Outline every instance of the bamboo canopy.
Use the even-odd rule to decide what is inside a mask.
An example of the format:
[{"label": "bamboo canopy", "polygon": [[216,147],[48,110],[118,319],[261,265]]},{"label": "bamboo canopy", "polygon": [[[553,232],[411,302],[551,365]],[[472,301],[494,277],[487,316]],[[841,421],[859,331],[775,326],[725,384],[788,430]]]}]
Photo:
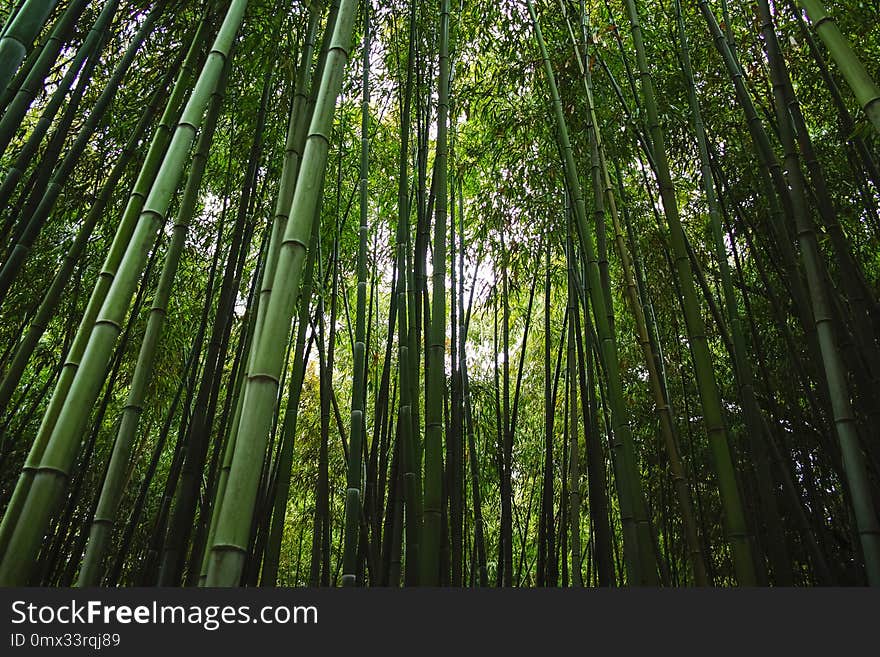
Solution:
[{"label": "bamboo canopy", "polygon": [[502,0],[493,3],[344,0],[15,0],[0,15],[0,586],[370,586],[374,587],[880,586],[880,87],[880,22],[872,4],[827,0]]}]

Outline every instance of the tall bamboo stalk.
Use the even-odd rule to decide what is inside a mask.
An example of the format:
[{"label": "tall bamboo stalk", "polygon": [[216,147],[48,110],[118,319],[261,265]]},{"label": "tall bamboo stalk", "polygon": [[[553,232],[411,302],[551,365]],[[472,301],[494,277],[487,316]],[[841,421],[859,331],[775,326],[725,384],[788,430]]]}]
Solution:
[{"label": "tall bamboo stalk", "polygon": [[229,68],[228,61],[224,73],[213,92],[204,127],[200,136],[169,244],[167,248],[162,272],[153,299],[127,399],[120,419],[107,473],[91,525],[90,533],[77,586],[92,586],[99,583],[102,572],[101,565],[119,505],[125,475],[132,456],[132,451],[150,380],[174,280],[190,225],[193,219],[213,137],[222,105]]},{"label": "tall bamboo stalk", "polygon": [[647,115],[659,188],[675,260],[675,270],[683,296],[685,321],[687,325],[706,428],[713,457],[724,514],[724,524],[727,538],[730,543],[737,577],[741,585],[750,586],[755,584],[754,563],[740,493],[737,486],[736,473],[723,416],[723,412],[705,329],[693,281],[693,274],[687,254],[686,239],[680,218],[678,204],[668,162],[664,132],[660,125],[654,87],[643,42],[639,14],[634,0],[626,1],[641,80],[641,90]]},{"label": "tall bamboo stalk", "polygon": [[353,375],[351,410],[351,424],[345,510],[345,544],[342,583],[344,587],[356,584],[357,552],[360,526],[363,452],[365,447],[366,421],[366,352],[367,252],[369,201],[368,177],[369,171],[370,49],[371,45],[370,0],[365,0],[363,5],[364,21],[364,33],[362,51],[361,143],[359,193],[360,219],[357,258],[357,288],[355,341],[353,347]]},{"label": "tall bamboo stalk", "polygon": [[828,49],[829,53],[839,67],[840,71],[875,130],[880,134],[880,88],[872,78],[846,38],[841,32],[832,16],[828,14],[821,0],[797,0],[806,12],[816,32]]},{"label": "tall bamboo stalk", "polygon": [[449,24],[450,0],[441,0],[440,10],[437,139],[435,162],[435,176],[436,196],[432,279],[433,283],[430,336],[427,351],[428,361],[425,424],[425,470],[421,575],[419,580],[422,585],[436,586],[439,582],[440,526],[443,463],[442,450],[443,428],[442,421],[444,392],[446,388],[446,244],[448,195],[447,174],[449,96]]},{"label": "tall bamboo stalk", "polygon": [[271,297],[266,309],[265,320],[252,369],[245,384],[241,423],[209,561],[206,582],[208,586],[237,586],[244,565],[250,531],[250,517],[255,505],[259,473],[272,418],[284,350],[288,340],[293,307],[300,284],[309,237],[322,190],[317,185],[323,178],[329,146],[328,141],[337,97],[341,87],[357,6],[357,0],[342,0],[317,98],[290,213],[291,218],[285,230]]},{"label": "tall bamboo stalk", "polygon": [[601,280],[593,238],[587,227],[587,213],[556,81],[532,1],[528,0],[528,6],[542,58],[557,127],[557,137],[562,154],[567,186],[572,199],[579,241],[586,257],[590,296],[607,377],[613,429],[613,444],[616,456],[614,463],[624,539],[624,550],[628,582],[632,585],[657,582],[656,564],[638,471],[634,443],[626,417],[616,340],[609,324],[605,297],[602,291]]},{"label": "tall bamboo stalk", "polygon": [[[571,538],[571,563],[572,583],[575,588],[583,586],[581,562],[582,558],[580,523],[581,511],[580,480],[581,475],[580,464],[578,398],[575,322],[569,320],[566,363],[566,369],[568,418],[569,490],[568,518]],[[568,287],[568,313],[571,318],[577,311],[577,297],[574,276],[575,263],[573,241],[569,238],[567,246],[569,282]]]}]

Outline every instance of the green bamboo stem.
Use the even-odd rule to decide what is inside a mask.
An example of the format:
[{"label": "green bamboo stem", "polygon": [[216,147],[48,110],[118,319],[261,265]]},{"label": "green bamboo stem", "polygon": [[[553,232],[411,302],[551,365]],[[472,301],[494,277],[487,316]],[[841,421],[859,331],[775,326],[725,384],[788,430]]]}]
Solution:
[{"label": "green bamboo stem", "polygon": [[72,274],[78,263],[95,228],[102,216],[119,182],[135,155],[139,141],[142,139],[155,115],[169,78],[167,77],[153,95],[152,101],[144,111],[107,178],[97,198],[93,203],[70,245],[66,254],[43,297],[39,307],[26,332],[16,346],[0,387],[0,410],[7,407],[34,351],[46,330]]},{"label": "green bamboo stem", "polygon": [[[252,368],[257,350],[253,343],[259,340],[274,280],[274,272],[288,220],[291,202],[298,178],[303,150],[317,91],[317,84],[310,85],[309,73],[321,11],[318,4],[310,6],[309,22],[295,82],[294,95],[289,115],[280,185],[275,207],[266,262],[261,273],[260,292],[251,336],[247,351],[247,364],[235,385],[236,401],[216,491],[206,546],[212,545],[238,436],[244,399],[243,384]],[[286,503],[289,487],[298,402],[290,404],[294,394],[292,389],[288,407],[292,412],[286,413],[282,429],[282,443],[278,471],[281,477],[280,487],[276,484],[275,497],[261,576],[264,585],[276,581]],[[298,342],[291,378],[291,386],[296,385],[298,367],[304,367],[302,356],[308,317],[308,302],[301,311],[298,332],[302,337]],[[311,299],[312,257],[306,263],[302,299]],[[200,585],[204,585],[211,553],[208,548],[204,552],[199,580]],[[328,45],[324,42],[314,74],[319,78]],[[331,7],[327,29],[331,29],[338,0]]]},{"label": "green bamboo stem", "polygon": [[266,311],[265,320],[252,370],[245,385],[241,424],[211,552],[206,581],[207,586],[234,586],[238,584],[247,553],[252,514],[256,500],[259,473],[272,420],[284,350],[288,340],[293,307],[300,284],[309,237],[322,190],[317,186],[326,167],[330,132],[336,99],[341,87],[357,5],[356,0],[342,0],[322,79],[290,213],[291,218],[285,230],[272,293]]},{"label": "green bamboo stem", "polygon": [[0,39],[0,90],[4,90],[14,75],[16,70],[25,58],[34,41],[57,3],[57,0],[27,0],[20,7],[8,24]]},{"label": "green bamboo stem", "polygon": [[153,369],[173,284],[188,233],[190,224],[194,217],[200,189],[224,96],[229,67],[228,62],[224,72],[213,93],[203,129],[200,136],[165,257],[163,268],[152,303],[126,402],[119,423],[107,473],[92,522],[77,586],[93,586],[98,584],[102,575],[101,565],[114,524],[130,460]]},{"label": "green bamboo stem", "polygon": [[369,82],[371,37],[370,16],[370,0],[364,0],[364,38],[362,48],[362,67],[361,140],[359,193],[360,219],[357,258],[357,290],[355,332],[353,350],[353,377],[351,411],[351,423],[345,509],[344,544],[342,586],[352,586],[358,582],[356,576],[360,531],[363,451],[366,428],[366,313],[368,216],[369,191],[368,186],[369,162],[370,86]]},{"label": "green bamboo stem", "polygon": [[[586,467],[588,482],[588,504],[590,512],[591,540],[593,547],[590,553],[594,556],[597,584],[602,587],[614,586],[614,572],[612,538],[612,530],[610,524],[604,449],[599,431],[598,412],[595,390],[596,373],[594,365],[593,330],[590,324],[589,315],[585,307],[584,316],[589,330],[583,331],[580,311],[575,312],[568,320],[574,322],[574,334],[576,342],[578,365],[578,381],[585,420]],[[557,379],[559,367],[557,362]]]},{"label": "green bamboo stem", "polygon": [[0,31],[0,36],[4,35],[9,28],[15,18],[22,7],[28,0],[15,0],[14,4],[9,4],[9,12],[4,21],[3,27]]},{"label": "green bamboo stem", "polygon": [[[409,176],[410,128],[417,32],[416,3],[411,1],[409,9],[409,42],[405,80],[402,92],[400,127],[400,145],[398,161],[397,224],[395,240],[395,255],[397,270],[397,284],[395,289],[398,337],[398,396],[397,439],[398,463],[405,520],[405,565],[404,580],[407,585],[416,585],[418,581],[419,555],[422,518],[422,507],[419,428],[418,423],[418,371],[419,361],[416,337],[418,326],[415,320],[413,285],[410,251],[411,246]],[[395,523],[395,532],[402,528],[400,524]]]},{"label": "green bamboo stem", "polygon": [[[580,467],[578,398],[575,322],[570,319],[568,331],[566,366],[568,421],[569,482],[568,491],[568,521],[570,526],[572,583],[575,588],[583,586],[581,563],[582,558],[580,525],[581,521]],[[577,266],[575,262],[573,241],[569,238],[567,247],[569,276],[568,293],[568,315],[573,318],[577,310],[577,296],[573,270]]]},{"label": "green bamboo stem", "polygon": [[880,89],[852,48],[851,44],[841,32],[832,16],[828,14],[821,0],[797,0],[806,12],[816,33],[824,43],[840,71],[875,130],[880,134]]},{"label": "green bamboo stem", "polygon": [[[282,444],[278,459],[277,476],[271,520],[261,575],[262,585],[274,585],[277,579],[282,539],[291,483],[291,474],[302,385],[310,349],[315,336],[311,335],[307,348],[306,340],[310,323],[312,290],[314,284],[313,277],[317,249],[311,247],[317,243],[317,232],[320,222],[314,221],[313,232],[304,270],[293,365],[289,379],[287,407],[282,425]],[[224,469],[227,478],[231,466],[232,452],[230,451]]]},{"label": "green bamboo stem", "polygon": [[[203,585],[206,574],[209,549],[216,526],[216,522],[222,502],[228,468],[234,448],[236,436],[234,429],[240,417],[241,389],[246,373],[242,358],[247,354],[254,339],[256,319],[255,306],[258,302],[255,298],[258,282],[263,273],[265,264],[266,246],[265,242],[261,246],[258,267],[248,300],[245,318],[242,323],[242,329],[244,336],[239,345],[238,365],[230,375],[232,386],[227,398],[234,397],[234,410],[228,432],[224,439],[218,442],[215,448],[214,457],[220,457],[219,452],[222,448],[222,457],[219,464],[219,472],[216,476],[216,485],[206,491],[207,497],[213,497],[214,502],[211,506],[211,515],[203,545],[198,545],[201,552],[201,565],[198,576],[198,585]],[[219,436],[223,436],[225,430],[221,427]],[[221,282],[221,299],[223,286]],[[190,573],[189,580],[194,573]]]},{"label": "green bamboo stem", "polygon": [[239,195],[226,266],[222,281],[198,393],[186,438],[187,450],[179,483],[175,495],[175,505],[164,546],[159,574],[159,585],[173,585],[181,580],[186,562],[187,547],[195,522],[198,500],[223,373],[223,367],[231,333],[234,305],[255,225],[248,217],[251,211],[251,200],[256,197],[257,179],[272,80],[272,66],[268,63],[264,68],[261,96],[250,141],[241,194]]},{"label": "green bamboo stem", "polygon": [[828,63],[825,59],[802,13],[796,5],[796,0],[787,0],[787,4],[798,27],[798,32],[803,38],[818,69],[825,86],[831,95],[831,99],[837,111],[843,132],[848,135],[861,162],[864,171],[876,188],[880,181],[880,173],[877,163],[864,138],[856,134],[854,119],[841,94],[840,89],[833,77]]},{"label": "green bamboo stem", "polygon": [[433,284],[430,333],[427,351],[428,360],[425,423],[425,471],[420,585],[435,586],[439,584],[440,560],[443,459],[443,403],[446,380],[445,368],[446,320],[446,244],[448,189],[447,178],[449,91],[449,0],[442,0],[440,7],[440,48],[439,57],[437,139],[435,160],[436,182],[436,194],[432,280]]},{"label": "green bamboo stem", "polygon": [[[551,277],[551,249],[547,249],[545,263],[544,304],[544,435],[543,451],[541,517],[538,527],[538,549],[536,579],[537,586],[555,586],[557,582],[555,560],[550,558],[555,551],[555,522],[553,509],[554,501],[554,481],[555,477],[553,455],[555,409],[554,384],[558,379],[554,380],[553,374],[551,312],[552,308],[551,297],[552,288]],[[562,348],[563,339],[559,339]],[[561,358],[560,348],[558,362]]]},{"label": "green bamboo stem", "polygon": [[[290,487],[290,477],[302,382],[308,353],[305,346],[309,320],[315,255],[314,249],[310,247],[304,271],[293,366],[289,378],[288,401],[281,432],[281,445],[279,454],[270,523],[261,573],[261,586],[273,586],[277,580],[282,538]],[[323,42],[315,74],[315,82],[309,87],[309,73],[320,11],[314,5],[310,10],[310,19],[299,65],[285,148],[285,161],[282,173],[282,187],[286,186],[283,196],[280,188],[275,218],[273,222],[269,257],[276,262],[287,223],[290,206],[299,171],[306,133],[315,102],[320,74],[325,64],[328,42]],[[257,312],[257,336],[262,324],[274,277],[267,271],[263,273],[262,294]],[[244,395],[239,395],[230,441],[234,444],[227,448],[228,460],[224,463],[223,486],[228,475],[240,420],[240,410]],[[312,244],[314,244],[319,222],[313,224]],[[327,20],[335,22],[334,9]],[[250,359],[254,358],[255,350],[250,347]],[[207,558],[202,570],[207,574]]]},{"label": "green bamboo stem", "polygon": [[807,338],[806,342],[811,358],[816,362],[820,361],[819,350],[813,318],[809,313],[808,295],[797,266],[797,258],[793,245],[794,240],[789,231],[787,219],[794,223],[788,186],[783,172],[746,84],[745,76],[734,54],[729,47],[722,31],[706,0],[696,0],[709,28],[713,41],[723,60],[733,83],[738,102],[744,113],[749,131],[758,154],[761,166],[758,173],[764,198],[768,205],[770,218],[768,222],[774,245],[782,255],[781,264],[785,273],[784,282],[789,288],[795,304],[795,312]]},{"label": "green bamboo stem", "polygon": [[749,537],[726,428],[711,356],[687,252],[686,239],[681,223],[677,201],[666,152],[665,136],[659,122],[659,116],[652,79],[643,42],[638,12],[634,0],[626,1],[642,85],[642,93],[650,130],[657,176],[663,208],[668,224],[670,242],[674,253],[675,271],[683,294],[685,322],[687,326],[704,416],[704,421],[713,457],[724,514],[724,524],[727,538],[730,543],[737,578],[742,586],[755,585],[755,572]]},{"label": "green bamboo stem", "polygon": [[272,289],[277,262],[299,173],[307,130],[314,103],[314,86],[310,95],[309,74],[315,43],[316,32],[321,13],[319,4],[313,4],[309,10],[309,23],[300,61],[297,71],[293,98],[289,117],[280,184],[275,206],[268,252],[262,276],[260,295],[257,311],[255,335],[259,336],[262,330],[264,315]]},{"label": "green bamboo stem", "polygon": [[745,339],[732,280],[727,250],[724,241],[718,200],[711,172],[706,133],[696,89],[680,3],[676,1],[675,5],[682,66],[688,88],[688,97],[700,160],[701,181],[709,214],[715,254],[721,277],[723,302],[726,310],[726,319],[732,338],[732,353],[747,432],[756,461],[755,468],[758,480],[760,506],[769,540],[769,549],[776,583],[780,585],[792,585],[791,573],[780,516],[772,493],[773,485],[769,469],[766,441],[770,438],[764,433],[761,412],[755,393],[752,368],[747,356]]},{"label": "green bamboo stem", "polygon": [[610,328],[593,238],[587,227],[587,212],[554,74],[536,15],[532,0],[528,0],[528,6],[542,58],[552,103],[552,108],[557,125],[557,137],[562,153],[567,185],[572,198],[578,236],[586,256],[590,298],[593,308],[602,357],[606,371],[613,432],[614,464],[624,540],[624,557],[629,585],[657,582],[656,560],[653,551],[636,461],[635,448],[630,428],[627,422],[616,340]]}]

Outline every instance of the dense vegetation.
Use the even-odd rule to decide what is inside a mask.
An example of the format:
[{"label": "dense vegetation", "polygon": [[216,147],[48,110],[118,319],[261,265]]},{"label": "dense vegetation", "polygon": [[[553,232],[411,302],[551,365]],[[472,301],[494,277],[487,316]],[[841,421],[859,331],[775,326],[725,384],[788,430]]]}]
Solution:
[{"label": "dense vegetation", "polygon": [[309,0],[13,0],[0,13],[0,385],[0,585],[371,585],[375,586],[880,585],[880,88],[880,10],[875,3],[841,0],[501,0],[497,2]]}]

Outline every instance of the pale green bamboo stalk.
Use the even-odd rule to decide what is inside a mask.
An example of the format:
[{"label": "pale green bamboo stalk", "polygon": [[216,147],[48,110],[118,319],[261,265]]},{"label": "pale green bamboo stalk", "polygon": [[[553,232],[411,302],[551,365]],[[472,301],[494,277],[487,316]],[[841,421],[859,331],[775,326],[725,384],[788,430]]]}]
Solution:
[{"label": "pale green bamboo stalk", "polygon": [[121,495],[149,383],[152,377],[154,364],[173,284],[191,222],[194,217],[200,189],[224,96],[229,66],[229,61],[212,95],[211,103],[198,144],[166,254],[163,268],[153,301],[135,368],[127,400],[122,412],[108,468],[92,522],[88,541],[77,583],[79,587],[98,585],[103,572],[101,566],[121,499]]},{"label": "pale green bamboo stalk", "polygon": [[[310,9],[308,26],[300,62],[297,70],[293,99],[289,115],[281,177],[265,264],[261,274],[260,289],[250,342],[247,351],[247,362],[234,386],[237,392],[234,413],[224,451],[223,462],[218,481],[206,545],[200,570],[199,585],[205,584],[215,534],[240,426],[244,399],[243,386],[248,373],[252,370],[267,308],[275,278],[274,274],[289,217],[290,207],[297,182],[306,138],[315,100],[316,89],[310,89],[310,71],[317,29],[321,14],[321,5],[313,4]],[[265,582],[267,575],[274,582],[277,572],[276,546],[280,550],[280,531],[284,528],[275,525],[274,514],[261,577]],[[309,284],[311,275],[308,263],[302,298],[311,298]],[[334,12],[338,7],[338,0],[334,1],[327,21],[336,21]],[[275,513],[283,507],[276,494]],[[323,70],[320,57],[314,74]],[[295,356],[294,373],[298,359],[302,357],[300,352]],[[282,449],[282,456],[288,456],[288,450]],[[292,458],[292,434],[289,447]],[[285,428],[289,419],[286,414],[284,424]],[[322,56],[327,56],[322,48]],[[292,417],[296,417],[295,408]]]},{"label": "pale green bamboo stalk", "polygon": [[364,0],[364,35],[362,53],[361,153],[359,191],[360,215],[359,237],[357,257],[357,289],[355,331],[353,350],[353,377],[351,411],[351,424],[345,508],[344,544],[342,586],[352,586],[356,584],[358,545],[360,534],[361,494],[361,478],[365,430],[366,336],[366,309],[368,216],[369,130],[370,118],[369,113],[370,91],[369,79],[370,67],[370,0]]},{"label": "pale green bamboo stalk", "polygon": [[442,538],[441,516],[443,500],[443,409],[446,384],[445,362],[446,358],[446,246],[448,190],[447,177],[449,94],[449,0],[441,0],[440,15],[437,138],[435,161],[435,181],[436,188],[433,261],[431,322],[428,349],[425,425],[423,531],[420,556],[421,562],[420,585],[437,586],[440,582],[440,546]]},{"label": "pale green bamboo stalk", "polygon": [[34,41],[57,3],[57,0],[27,0],[10,21],[0,40],[0,90],[4,90],[11,80],[20,64],[24,60]]},{"label": "pale green bamboo stalk", "polygon": [[816,33],[825,44],[860,105],[877,132],[880,133],[880,88],[874,81],[846,38],[841,32],[833,18],[827,12],[821,0],[798,0],[806,12]]},{"label": "pale green bamboo stalk", "polygon": [[247,554],[252,520],[260,474],[277,395],[284,352],[289,340],[293,310],[300,284],[312,226],[322,191],[321,184],[326,165],[336,100],[341,89],[358,0],[342,0],[317,98],[286,230],[279,255],[272,294],[267,305],[263,328],[256,349],[253,369],[249,372],[243,394],[242,417],[210,557],[206,581],[206,586],[234,586],[238,584]]},{"label": "pale green bamboo stalk", "polygon": [[[279,560],[291,480],[291,471],[302,384],[310,350],[315,336],[313,332],[307,346],[306,337],[310,327],[312,290],[316,256],[316,251],[311,245],[317,244],[319,222],[314,221],[309,254],[305,264],[298,319],[296,341],[294,347],[294,360],[290,370],[286,411],[282,425],[282,447],[280,451],[277,470],[279,479],[276,484],[270,528],[263,563],[261,578],[261,586],[274,586],[277,582]],[[229,460],[225,466],[225,474],[228,476],[232,455],[230,451]]]},{"label": "pale green bamboo stalk", "polygon": [[[223,446],[223,453],[214,493],[214,502],[211,509],[211,517],[205,542],[205,546],[211,546],[216,529],[216,524],[222,502],[236,439],[237,425],[240,419],[242,397],[241,392],[246,373],[246,367],[240,365],[233,386],[228,394],[236,394],[235,405],[232,421],[229,425],[230,429]],[[247,341],[244,346],[244,354],[248,353],[253,342],[257,315],[254,311],[253,305],[259,301],[251,297],[247,313],[248,317],[244,331],[246,331]],[[199,586],[203,586],[205,581],[210,550],[203,549],[198,582]],[[262,275],[263,265],[257,275]]]},{"label": "pale green bamboo stalk", "polygon": [[[246,366],[242,371],[243,378],[251,371],[256,351],[255,346],[262,331],[265,312],[272,290],[276,265],[289,215],[290,207],[299,173],[307,126],[310,121],[310,108],[307,102],[309,94],[309,72],[318,22],[321,15],[320,6],[315,4],[310,7],[310,19],[301,60],[297,72],[293,100],[289,114],[281,178],[275,208],[265,265],[262,269],[259,294],[253,325],[253,332],[248,349]],[[242,379],[235,384],[237,396],[228,438],[224,451],[224,463],[218,484],[216,499],[213,509],[207,546],[211,546],[222,501],[222,497],[237,438],[244,396],[241,392]],[[204,584],[210,552],[208,548],[203,556],[200,582]]]},{"label": "pale green bamboo stalk", "polygon": [[54,276],[28,329],[16,346],[14,355],[9,362],[0,386],[0,409],[6,409],[19,383],[27,365],[45,331],[61,299],[62,294],[98,222],[101,218],[124,172],[134,157],[138,144],[147,133],[147,129],[154,118],[171,76],[167,76],[154,94],[150,105],[145,109],[116,162],[108,175],[100,193],[89,209]]},{"label": "pale green bamboo stalk", "polygon": [[316,30],[321,16],[320,5],[314,3],[309,10],[309,23],[299,66],[297,70],[294,92],[289,118],[281,176],[274,214],[268,251],[262,280],[257,310],[255,336],[260,336],[266,306],[271,295],[277,261],[288,220],[290,208],[301,164],[305,137],[303,126],[308,124],[309,113],[307,103],[309,95],[309,74],[315,43]]}]

